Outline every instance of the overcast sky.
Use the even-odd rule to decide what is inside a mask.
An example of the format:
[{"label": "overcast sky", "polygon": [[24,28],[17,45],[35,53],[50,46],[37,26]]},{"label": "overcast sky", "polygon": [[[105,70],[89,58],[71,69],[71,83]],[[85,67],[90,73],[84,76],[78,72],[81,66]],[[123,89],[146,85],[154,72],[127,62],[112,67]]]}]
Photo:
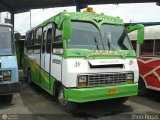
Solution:
[{"label": "overcast sky", "polygon": [[[104,13],[104,14],[117,17],[118,16],[124,20],[124,22],[160,22],[160,6],[157,6],[156,3],[144,3],[142,4],[123,4],[115,5],[117,4],[103,5],[97,5],[91,6],[97,14],[98,13]],[[76,8],[74,7],[63,7],[59,8],[42,9],[32,10],[31,11],[31,26],[34,27],[50,17],[55,15],[64,10],[64,9],[68,11],[68,12],[72,12],[76,11]],[[30,29],[30,13],[28,12],[24,13],[18,14],[15,15],[15,30],[20,32],[21,34],[25,34],[26,31]]]}]

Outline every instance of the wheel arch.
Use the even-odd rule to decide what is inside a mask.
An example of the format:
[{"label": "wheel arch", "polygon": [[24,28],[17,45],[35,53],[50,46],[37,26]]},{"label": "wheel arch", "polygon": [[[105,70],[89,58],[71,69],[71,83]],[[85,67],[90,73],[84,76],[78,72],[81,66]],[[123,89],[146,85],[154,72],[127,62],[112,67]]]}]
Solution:
[{"label": "wheel arch", "polygon": [[147,87],[147,84],[143,76],[141,75],[139,75],[139,77],[138,84],[139,82],[139,81],[143,81],[144,82],[146,87]]},{"label": "wheel arch", "polygon": [[62,84],[60,81],[56,80],[55,81],[55,82],[53,86],[53,92],[54,96],[58,97],[56,96],[58,96],[59,87],[63,85]]}]

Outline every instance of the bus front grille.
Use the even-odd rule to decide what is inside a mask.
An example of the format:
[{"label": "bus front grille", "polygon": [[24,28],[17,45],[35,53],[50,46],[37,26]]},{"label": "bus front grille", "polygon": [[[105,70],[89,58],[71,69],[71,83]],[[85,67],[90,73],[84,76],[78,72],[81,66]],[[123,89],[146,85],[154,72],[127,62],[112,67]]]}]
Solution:
[{"label": "bus front grille", "polygon": [[98,85],[104,85],[109,84],[107,85],[112,84],[110,85],[115,84],[126,83],[127,81],[127,73],[113,73],[111,74],[102,74],[88,75],[88,84],[89,86]]},{"label": "bus front grille", "polygon": [[3,80],[3,75],[1,70],[0,73],[0,84]]}]

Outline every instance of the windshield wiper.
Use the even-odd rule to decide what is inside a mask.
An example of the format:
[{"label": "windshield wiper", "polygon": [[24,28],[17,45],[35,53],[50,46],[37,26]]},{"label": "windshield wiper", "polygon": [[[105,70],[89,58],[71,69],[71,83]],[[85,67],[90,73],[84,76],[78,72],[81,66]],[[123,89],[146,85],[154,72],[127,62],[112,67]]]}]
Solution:
[{"label": "windshield wiper", "polygon": [[[122,54],[124,53],[122,53],[114,46],[115,45],[111,43],[111,38],[109,38],[109,37],[105,32],[105,36],[107,36],[104,38],[107,38],[109,46],[111,46],[121,55],[125,60],[126,57]],[[110,47],[109,48],[110,51]],[[123,34],[123,33],[122,32],[122,34]]]},{"label": "windshield wiper", "polygon": [[110,51],[110,45],[111,43],[109,37],[106,32],[104,34],[106,35],[103,37],[108,36],[106,37],[108,42],[108,47]]},{"label": "windshield wiper", "polygon": [[95,36],[94,35],[95,46],[93,48],[91,53],[84,57],[88,58],[93,52],[94,54],[96,47],[98,51],[99,49],[99,48],[97,40]]}]

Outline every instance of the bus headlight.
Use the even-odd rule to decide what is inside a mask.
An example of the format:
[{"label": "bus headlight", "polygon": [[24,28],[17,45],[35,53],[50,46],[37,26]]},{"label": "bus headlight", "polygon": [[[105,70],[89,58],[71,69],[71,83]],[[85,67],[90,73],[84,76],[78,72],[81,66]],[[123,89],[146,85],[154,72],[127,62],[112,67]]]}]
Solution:
[{"label": "bus headlight", "polygon": [[11,79],[11,71],[10,70],[8,71],[3,71],[3,81],[10,81]]},{"label": "bus headlight", "polygon": [[133,83],[134,81],[134,74],[132,73],[128,73],[126,79],[127,77],[127,83]]},{"label": "bus headlight", "polygon": [[81,87],[87,86],[87,76],[79,76],[78,79],[78,86]]}]

